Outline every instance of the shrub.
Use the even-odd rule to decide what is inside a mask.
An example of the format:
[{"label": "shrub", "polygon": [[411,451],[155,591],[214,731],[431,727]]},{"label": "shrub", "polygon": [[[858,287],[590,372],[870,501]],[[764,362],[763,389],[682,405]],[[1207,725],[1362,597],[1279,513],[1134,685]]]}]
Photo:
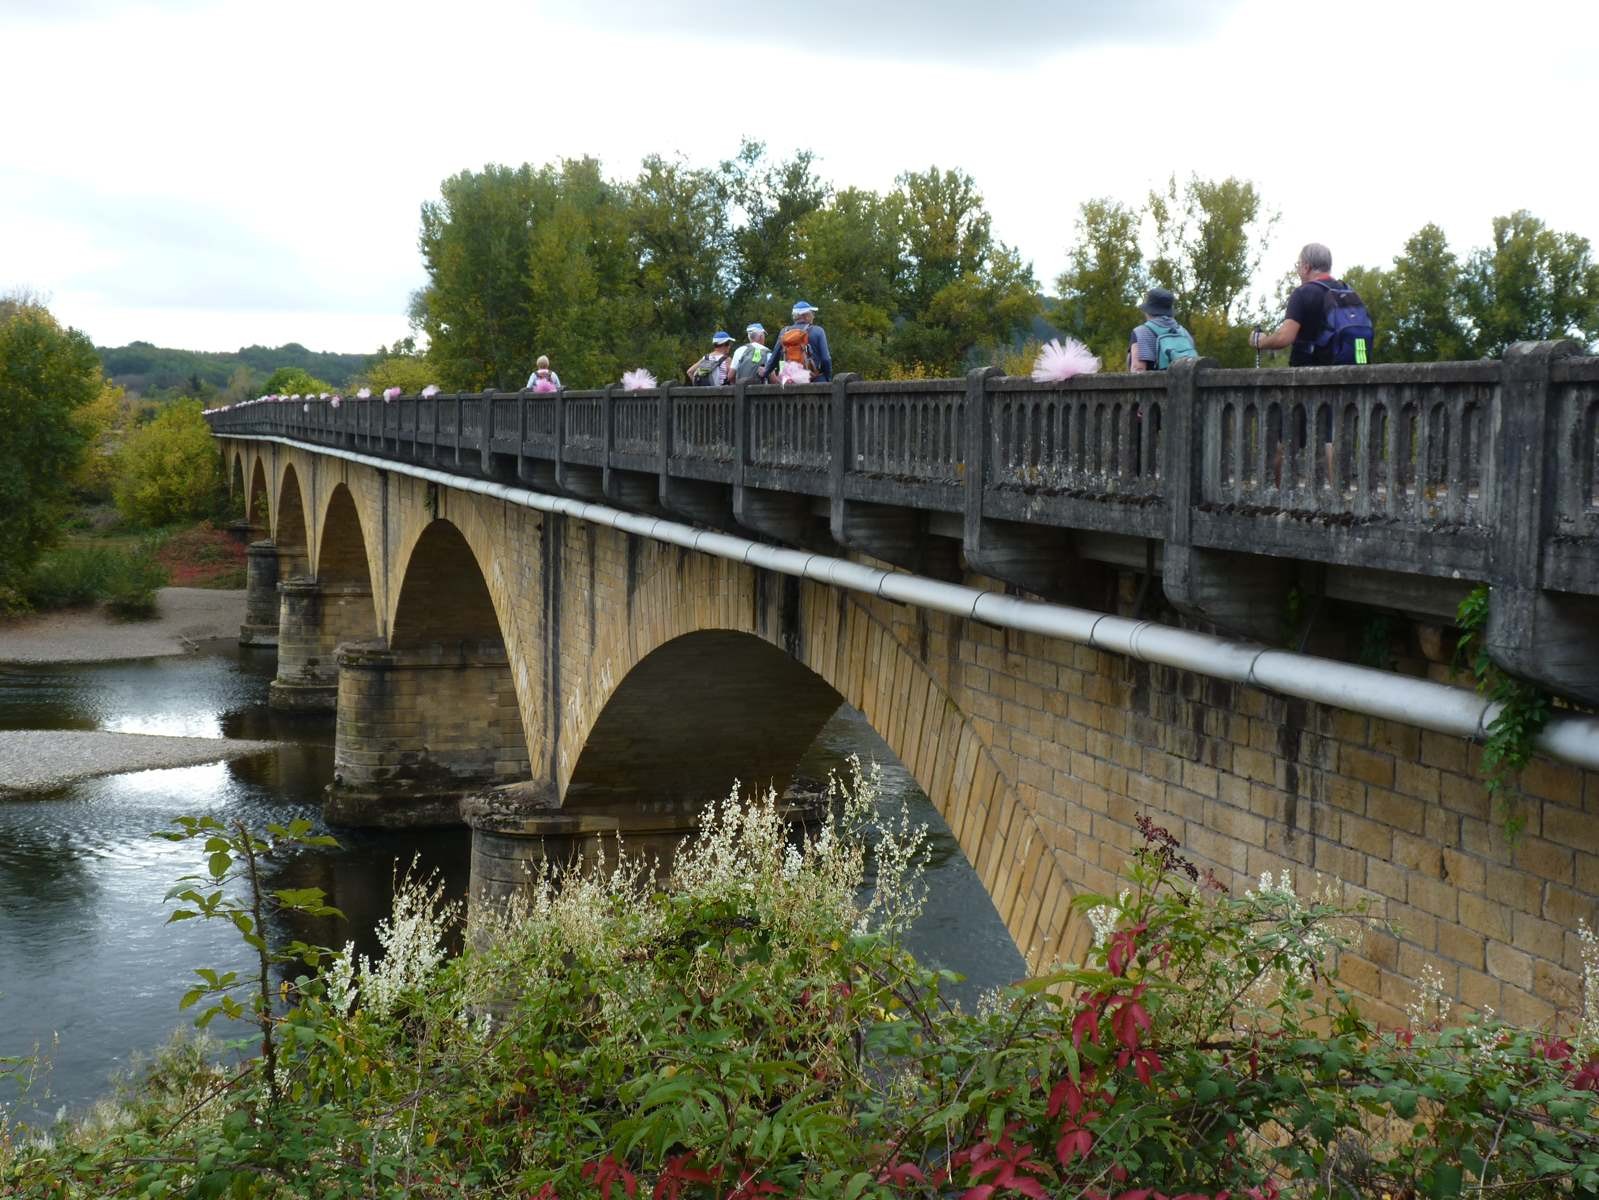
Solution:
[{"label": "shrub", "polygon": [[155,614],[156,591],[167,583],[167,572],[156,559],[153,544],[146,543],[134,548],[106,545],[68,545],[47,554],[34,567],[24,582],[23,594],[31,607],[44,610],[88,605],[104,599],[113,614],[127,618],[144,618]]},{"label": "shrub", "polygon": [[218,509],[222,478],[217,452],[198,402],[176,402],[163,409],[153,421],[130,434],[119,453],[114,491],[118,509],[129,519],[150,527],[210,515]]},{"label": "shrub", "polygon": [[[282,983],[283,1005],[253,1004],[264,1055],[193,1103],[195,1066],[186,1064],[167,1104],[151,1082],[139,1127],[66,1129],[55,1144],[0,1136],[0,1186],[25,1196],[151,1195],[636,1197],[748,1200],[758,1197],[1072,1197],[1087,1200],[1257,1200],[1293,1196],[1599,1195],[1598,951],[1584,929],[1590,1002],[1571,1037],[1523,1032],[1486,1019],[1448,1028],[1436,1003],[1417,1005],[1408,1030],[1378,1032],[1336,984],[1336,950],[1362,917],[1294,894],[1285,875],[1233,896],[1181,857],[1174,838],[1147,821],[1126,892],[1077,901],[1096,938],[1087,962],[994,993],[970,1014],[943,1002],[948,973],[923,969],[901,948],[900,935],[919,907],[919,838],[905,818],[879,818],[874,776],[858,774],[828,826],[795,846],[771,798],[716,805],[665,885],[640,861],[532,875],[526,896],[505,909],[476,911],[463,953],[446,957],[453,916],[425,883],[401,887],[376,963],[345,949],[316,971]],[[231,989],[265,982],[269,963],[318,962],[318,953],[295,943],[268,955],[262,901],[319,906],[315,889],[271,893],[229,897],[237,839],[199,821],[183,837],[205,837],[214,880],[181,892],[185,914],[232,919],[261,957],[254,979],[203,971],[184,1003],[210,996],[243,1012]],[[861,891],[871,858],[877,888]]]}]

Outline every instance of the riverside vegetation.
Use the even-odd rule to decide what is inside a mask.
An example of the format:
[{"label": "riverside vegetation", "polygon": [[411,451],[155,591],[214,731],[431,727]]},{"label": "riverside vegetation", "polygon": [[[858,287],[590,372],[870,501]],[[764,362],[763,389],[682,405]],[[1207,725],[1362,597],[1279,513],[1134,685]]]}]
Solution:
[{"label": "riverside vegetation", "polygon": [[1173,838],[1147,820],[1122,894],[1076,899],[1097,937],[1088,960],[995,992],[969,1013],[944,1001],[950,974],[918,965],[900,943],[920,904],[921,836],[904,815],[881,816],[875,773],[856,769],[826,825],[796,844],[770,797],[714,804],[663,885],[649,865],[630,858],[530,876],[524,899],[471,913],[460,954],[446,953],[463,915],[425,881],[400,886],[377,960],[271,940],[272,908],[326,911],[316,890],[262,893],[260,860],[309,839],[303,824],[257,834],[194,818],[163,835],[204,847],[205,872],[174,887],[175,920],[227,920],[254,949],[255,973],[242,977],[203,969],[181,1002],[255,1021],[260,1053],[223,1066],[188,1045],[171,1051],[88,1118],[47,1133],[0,1126],[0,1193],[29,1197],[564,1197],[748,1200],[757,1197],[1093,1197],[1108,1200],[1265,1200],[1269,1197],[1599,1196],[1599,948],[1584,928],[1587,991],[1569,1030],[1523,1031],[1484,1015],[1453,1025],[1435,987],[1425,986],[1406,1029],[1376,1030],[1337,983],[1336,952],[1365,919],[1323,898],[1300,898],[1286,876],[1233,895],[1183,858]]}]

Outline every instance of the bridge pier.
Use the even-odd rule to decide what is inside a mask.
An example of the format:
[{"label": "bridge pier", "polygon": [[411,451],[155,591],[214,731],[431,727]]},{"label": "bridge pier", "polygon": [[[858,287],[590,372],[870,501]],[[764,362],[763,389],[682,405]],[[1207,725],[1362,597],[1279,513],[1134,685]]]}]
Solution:
[{"label": "bridge pier", "polygon": [[394,650],[382,638],[339,646],[334,775],[324,806],[325,818],[334,825],[398,828],[459,824],[461,797],[485,787],[529,778],[530,766],[505,645],[497,640],[434,642]]},{"label": "bridge pier", "polygon": [[239,641],[243,646],[273,647],[278,644],[280,609],[278,586],[280,580],[304,573],[307,561],[303,547],[282,547],[269,538],[253,542],[247,548],[246,581],[246,610],[245,621],[240,630]]},{"label": "bridge pier", "polygon": [[337,649],[343,643],[373,638],[377,631],[370,587],[360,583],[326,583],[312,576],[281,580],[277,587],[280,603],[277,635],[278,669],[268,695],[271,706],[285,711],[332,712],[337,705],[339,676]]}]

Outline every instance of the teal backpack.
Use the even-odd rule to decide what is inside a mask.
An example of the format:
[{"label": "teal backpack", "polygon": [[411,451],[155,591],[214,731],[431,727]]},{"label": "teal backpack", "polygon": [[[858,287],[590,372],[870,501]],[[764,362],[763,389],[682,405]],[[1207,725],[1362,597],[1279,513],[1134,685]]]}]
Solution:
[{"label": "teal backpack", "polygon": [[1151,322],[1145,322],[1146,326],[1155,338],[1156,351],[1155,370],[1166,370],[1174,360],[1198,357],[1196,345],[1190,333],[1175,321],[1170,329],[1159,327]]}]

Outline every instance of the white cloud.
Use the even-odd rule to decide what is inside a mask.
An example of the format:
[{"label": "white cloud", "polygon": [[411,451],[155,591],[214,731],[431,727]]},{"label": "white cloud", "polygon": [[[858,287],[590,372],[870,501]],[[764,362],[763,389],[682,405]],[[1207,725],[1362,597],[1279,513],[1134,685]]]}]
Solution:
[{"label": "white cloud", "polygon": [[[733,153],[742,134],[763,138],[778,156],[809,147],[832,182],[884,188],[901,169],[958,165],[978,179],[1001,237],[1021,248],[1047,286],[1063,265],[1078,204],[1097,194],[1135,201],[1170,173],[1251,177],[1283,216],[1265,274],[1274,280],[1304,240],[1326,241],[1341,263],[1385,263],[1420,224],[1437,220],[1460,252],[1487,241],[1491,217],[1519,208],[1599,241],[1594,164],[1568,130],[1590,106],[1585,56],[1599,34],[1599,7],[1581,0],[1528,0],[1514,8],[1473,0],[1448,6],[1402,0],[1329,22],[1326,8],[1259,1],[1152,8],[1083,2],[800,4],[744,18],[731,8],[621,0],[527,4],[287,0],[271,7],[190,0],[134,6],[90,0],[60,6],[10,0],[0,9],[10,94],[30,98],[26,117],[14,110],[0,154],[0,289],[24,284],[52,294],[57,312],[105,345],[138,338],[205,349],[288,340],[358,351],[402,333],[407,296],[424,278],[416,247],[419,206],[446,176],[465,168],[593,154],[624,176],[651,150],[712,163]],[[788,28],[814,30],[803,46],[780,45]]]}]

